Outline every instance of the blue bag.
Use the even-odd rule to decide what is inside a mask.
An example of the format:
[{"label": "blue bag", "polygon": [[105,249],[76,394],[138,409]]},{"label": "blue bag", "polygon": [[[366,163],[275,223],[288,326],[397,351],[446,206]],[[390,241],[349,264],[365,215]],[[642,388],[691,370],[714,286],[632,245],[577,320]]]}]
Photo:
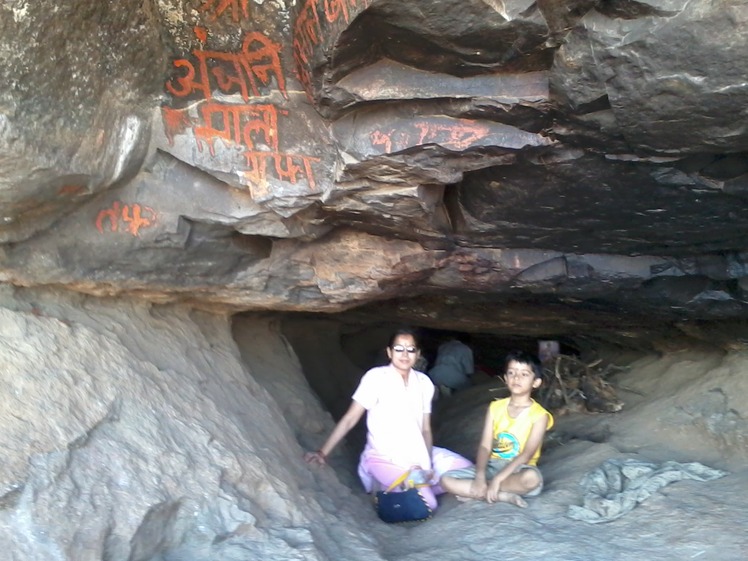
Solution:
[{"label": "blue bag", "polygon": [[378,491],[375,496],[375,506],[378,516],[385,522],[391,523],[410,522],[426,520],[432,516],[432,511],[416,488],[412,487],[402,491],[395,491],[406,479],[410,472],[408,471],[394,481],[386,491]]}]

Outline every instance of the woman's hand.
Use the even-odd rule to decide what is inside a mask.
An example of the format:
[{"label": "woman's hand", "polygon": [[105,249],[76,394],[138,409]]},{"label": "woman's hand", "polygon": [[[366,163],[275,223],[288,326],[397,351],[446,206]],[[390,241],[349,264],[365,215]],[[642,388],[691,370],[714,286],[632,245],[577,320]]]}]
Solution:
[{"label": "woman's hand", "polygon": [[417,487],[434,485],[435,483],[433,480],[435,474],[433,470],[426,470],[417,465],[415,465],[410,467],[410,472],[409,476],[406,480],[406,484]]},{"label": "woman's hand", "polygon": [[321,450],[317,450],[319,451],[305,453],[304,459],[307,463],[321,465],[326,465],[327,461],[327,456]]}]

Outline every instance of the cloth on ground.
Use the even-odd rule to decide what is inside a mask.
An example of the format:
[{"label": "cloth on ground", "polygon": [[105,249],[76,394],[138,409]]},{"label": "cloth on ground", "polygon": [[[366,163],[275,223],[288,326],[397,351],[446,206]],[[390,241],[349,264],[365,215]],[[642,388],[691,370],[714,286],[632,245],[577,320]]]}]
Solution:
[{"label": "cloth on ground", "polygon": [[584,490],[583,506],[571,505],[566,513],[570,518],[591,523],[600,523],[615,520],[630,511],[661,488],[671,483],[686,479],[701,481],[713,480],[725,476],[727,472],[711,468],[697,462],[685,463],[670,461],[659,464],[632,459],[618,460],[612,459],[606,461],[583,477],[580,484]]}]

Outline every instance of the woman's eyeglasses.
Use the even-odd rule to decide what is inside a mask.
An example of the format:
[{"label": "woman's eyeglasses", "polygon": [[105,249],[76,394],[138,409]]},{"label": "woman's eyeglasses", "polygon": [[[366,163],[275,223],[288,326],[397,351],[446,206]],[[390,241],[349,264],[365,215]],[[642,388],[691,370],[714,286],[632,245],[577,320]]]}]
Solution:
[{"label": "woman's eyeglasses", "polygon": [[401,353],[406,351],[410,354],[415,354],[418,350],[416,347],[412,346],[406,347],[402,345],[396,345],[392,347],[393,351]]}]

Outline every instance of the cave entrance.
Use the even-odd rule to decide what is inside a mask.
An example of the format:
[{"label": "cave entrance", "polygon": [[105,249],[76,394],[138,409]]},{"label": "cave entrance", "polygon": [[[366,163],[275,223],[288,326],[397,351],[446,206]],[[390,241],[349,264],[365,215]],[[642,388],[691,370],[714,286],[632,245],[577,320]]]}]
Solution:
[{"label": "cave entrance", "polygon": [[[432,415],[432,426],[438,445],[440,427],[443,422],[450,421],[469,403],[469,409],[478,416],[474,419],[460,421],[476,429],[480,427],[486,404],[495,398],[504,396],[505,386],[501,377],[506,354],[512,350],[521,350],[537,355],[540,341],[548,340],[536,337],[456,330],[450,326],[421,325],[417,322],[394,322],[356,317],[352,318],[344,314],[289,314],[282,316],[281,331],[295,351],[310,386],[336,421],[345,413],[360,379],[368,369],[388,363],[386,347],[393,332],[404,325],[415,329],[419,336],[419,344],[429,365],[433,364],[439,344],[452,336],[469,335],[469,344],[474,354],[475,372],[471,378],[472,386],[446,397],[436,397]],[[345,437],[352,455],[352,463],[365,444],[365,423],[361,422]],[[571,356],[580,353],[573,341],[557,337],[560,353]],[[355,462],[349,467],[355,474]]]},{"label": "cave entrance", "polygon": [[[420,325],[416,323],[372,321],[368,322],[354,321],[330,315],[299,314],[285,316],[282,322],[282,331],[296,352],[309,383],[336,420],[346,411],[353,392],[361,376],[369,369],[387,363],[386,348],[391,334],[398,328],[406,325],[416,330],[419,336],[419,345],[429,367],[434,364],[439,345],[452,336],[467,337],[474,356],[475,370],[472,384],[477,385],[501,376],[505,355],[512,350],[521,350],[537,355],[540,341],[553,340],[558,342],[560,353],[575,355],[580,351],[571,340],[495,334],[482,332],[474,332]],[[459,398],[459,392],[452,397]]]}]

